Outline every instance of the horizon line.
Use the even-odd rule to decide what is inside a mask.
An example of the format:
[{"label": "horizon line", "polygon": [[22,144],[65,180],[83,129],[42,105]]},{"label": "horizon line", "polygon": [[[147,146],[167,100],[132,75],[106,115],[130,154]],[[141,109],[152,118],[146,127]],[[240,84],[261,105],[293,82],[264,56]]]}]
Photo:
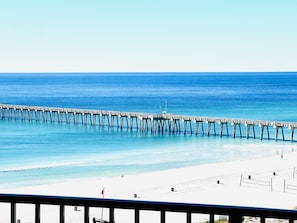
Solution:
[{"label": "horizon line", "polygon": [[0,72],[0,75],[5,74],[183,74],[181,73],[188,74],[228,74],[226,73],[233,74],[238,74],[240,73],[244,74],[244,73],[248,74],[263,73],[261,74],[270,73],[297,73],[297,71],[100,71],[96,72],[96,71],[92,72],[86,71],[73,71],[75,72],[67,71],[59,71],[49,72],[43,71],[39,72],[33,71],[35,72],[24,71],[26,72]]}]

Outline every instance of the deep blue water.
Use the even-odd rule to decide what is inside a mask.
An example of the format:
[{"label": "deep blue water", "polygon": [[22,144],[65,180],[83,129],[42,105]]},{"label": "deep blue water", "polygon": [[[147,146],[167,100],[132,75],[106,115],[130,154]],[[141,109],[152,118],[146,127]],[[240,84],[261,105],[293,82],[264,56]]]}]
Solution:
[{"label": "deep blue water", "polygon": [[[296,143],[268,140],[251,139],[226,137],[196,135],[157,135],[145,134],[135,131],[104,128],[97,126],[69,125],[65,124],[37,122],[26,122],[11,120],[0,120],[0,186],[12,185],[16,186],[52,182],[79,177],[103,177],[210,163],[266,156],[284,152],[294,151]],[[0,103],[5,104],[32,105],[36,106],[59,107],[159,113],[164,109],[164,101],[168,102],[168,113],[187,115],[238,118],[263,120],[297,121],[297,73],[235,73],[189,74],[185,73],[163,74],[126,74],[119,74],[4,74],[0,75]]]}]

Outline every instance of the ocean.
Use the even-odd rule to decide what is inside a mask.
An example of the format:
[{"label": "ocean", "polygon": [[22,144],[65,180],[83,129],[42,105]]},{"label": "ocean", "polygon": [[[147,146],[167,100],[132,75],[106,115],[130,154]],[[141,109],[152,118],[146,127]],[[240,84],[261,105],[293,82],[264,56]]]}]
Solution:
[{"label": "ocean", "polygon": [[[10,119],[0,119],[0,188],[16,187],[59,182],[79,178],[100,178],[146,172],[228,161],[251,159],[280,154],[290,153],[296,150],[297,142],[290,143],[289,132],[285,132],[286,141],[269,139],[260,140],[258,129],[256,133],[256,139],[252,138],[211,135],[171,134],[155,134],[145,133],[135,130],[76,124],[57,123],[38,121],[25,121]],[[75,108],[152,113],[158,114],[163,112],[167,103],[167,113],[171,114],[279,121],[297,122],[297,73],[290,73],[101,73],[17,74],[0,74],[0,104],[10,104],[70,108]],[[270,135],[274,135],[273,128]]]}]

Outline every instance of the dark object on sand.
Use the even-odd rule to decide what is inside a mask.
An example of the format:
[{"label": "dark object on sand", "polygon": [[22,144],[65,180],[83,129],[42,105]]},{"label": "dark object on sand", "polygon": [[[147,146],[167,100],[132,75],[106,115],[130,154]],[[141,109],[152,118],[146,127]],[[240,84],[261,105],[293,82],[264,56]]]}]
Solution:
[{"label": "dark object on sand", "polygon": [[101,219],[96,219],[94,216],[93,221],[93,223],[110,223],[108,221]]}]

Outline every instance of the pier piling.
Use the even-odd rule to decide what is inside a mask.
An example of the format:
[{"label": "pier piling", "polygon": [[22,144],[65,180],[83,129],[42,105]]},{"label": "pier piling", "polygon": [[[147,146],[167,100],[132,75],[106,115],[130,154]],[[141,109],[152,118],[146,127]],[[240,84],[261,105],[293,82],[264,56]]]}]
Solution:
[{"label": "pier piling", "polygon": [[266,121],[259,121],[260,133],[260,139],[263,140],[264,130],[265,128],[267,131],[267,135],[268,139],[270,139],[269,128],[270,123]]}]

